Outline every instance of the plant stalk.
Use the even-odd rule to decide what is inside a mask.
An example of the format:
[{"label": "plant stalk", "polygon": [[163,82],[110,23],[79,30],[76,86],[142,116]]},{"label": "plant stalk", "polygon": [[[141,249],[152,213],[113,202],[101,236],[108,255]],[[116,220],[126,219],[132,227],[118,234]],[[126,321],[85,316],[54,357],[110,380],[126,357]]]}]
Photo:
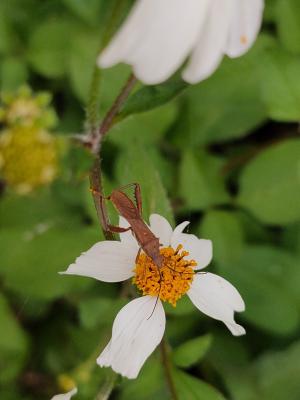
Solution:
[{"label": "plant stalk", "polygon": [[161,352],[162,362],[164,369],[166,380],[171,396],[172,400],[179,400],[172,374],[172,366],[170,361],[169,354],[168,345],[166,340],[164,336],[163,338],[160,347]]}]

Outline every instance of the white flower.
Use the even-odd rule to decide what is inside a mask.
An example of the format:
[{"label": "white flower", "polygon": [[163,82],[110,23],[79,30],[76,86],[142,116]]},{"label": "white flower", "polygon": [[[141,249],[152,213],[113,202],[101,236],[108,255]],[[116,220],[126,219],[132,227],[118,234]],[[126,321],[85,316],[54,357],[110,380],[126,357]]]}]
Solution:
[{"label": "white flower", "polygon": [[77,388],[75,388],[73,389],[67,393],[63,394],[59,394],[52,397],[51,400],[70,400],[76,393],[77,395]]},{"label": "white flower", "polygon": [[[139,248],[138,244],[130,231],[120,234],[120,241],[105,241],[97,243],[90,249],[77,258],[76,262],[70,265],[65,273],[91,277],[106,282],[119,282],[131,278],[144,296],[133,300],[120,310],[115,319],[112,330],[112,338],[97,360],[100,366],[111,366],[113,370],[128,378],[136,378],[145,361],[159,344],[164,334],[166,319],[162,301],[167,301],[174,305],[186,293],[197,308],[208,316],[221,321],[226,325],[233,335],[239,336],[245,334],[245,329],[234,321],[234,311],[244,311],[245,307],[243,300],[237,290],[226,280],[214,274],[194,271],[202,269],[208,265],[212,258],[212,244],[210,240],[198,239],[195,235],[182,233],[189,222],[184,222],[176,227],[174,231],[168,221],[160,215],[154,214],[150,216],[150,229],[159,239],[162,246],[160,252],[164,257],[163,267],[159,271],[151,259],[142,251],[137,258]],[[122,217],[119,225],[123,227],[129,226]]]},{"label": "white flower", "polygon": [[264,5],[264,0],[137,0],[131,12],[108,46],[100,55],[98,59],[98,65],[103,68],[110,67],[120,62],[131,65],[137,78],[147,84],[156,84],[165,81],[182,65],[188,56],[191,58],[183,72],[183,79],[190,83],[196,83],[210,76],[218,66],[225,54],[233,58],[243,55],[254,43],[261,25]]}]

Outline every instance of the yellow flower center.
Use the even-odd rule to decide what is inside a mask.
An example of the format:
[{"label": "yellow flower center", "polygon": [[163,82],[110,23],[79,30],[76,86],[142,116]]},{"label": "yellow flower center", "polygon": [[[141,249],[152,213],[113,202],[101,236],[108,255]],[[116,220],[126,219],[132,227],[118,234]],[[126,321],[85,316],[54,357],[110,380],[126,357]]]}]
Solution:
[{"label": "yellow flower center", "polygon": [[193,260],[189,260],[183,259],[190,254],[183,250],[183,246],[179,245],[175,250],[171,247],[160,248],[160,253],[164,259],[162,267],[158,268],[154,263],[152,259],[144,253],[140,254],[137,260],[136,265],[134,270],[135,274],[133,282],[144,295],[157,296],[163,301],[167,301],[175,307],[177,302],[189,289],[194,277],[194,267],[198,264]]},{"label": "yellow flower center", "polygon": [[15,189],[18,193],[23,194],[28,193],[40,185],[45,185],[51,183],[57,173],[58,160],[57,159],[57,144],[54,137],[50,135],[47,131],[33,127],[16,127],[3,131],[0,136],[0,173],[9,186]]}]

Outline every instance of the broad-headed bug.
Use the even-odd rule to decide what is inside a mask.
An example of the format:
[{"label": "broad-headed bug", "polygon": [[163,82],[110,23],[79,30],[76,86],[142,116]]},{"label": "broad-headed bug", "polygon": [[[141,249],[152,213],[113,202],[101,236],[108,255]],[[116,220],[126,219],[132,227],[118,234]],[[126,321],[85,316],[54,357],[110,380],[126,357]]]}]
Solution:
[{"label": "broad-headed bug", "polygon": [[[142,205],[140,185],[136,182],[113,191],[110,196],[105,197],[103,196],[92,188],[91,191],[99,195],[101,200],[101,208],[104,208],[103,202],[106,200],[110,200],[120,215],[126,219],[129,225],[128,229],[111,225],[105,220],[106,228],[112,232],[119,233],[125,232],[131,230],[137,241],[140,246],[139,252],[137,255],[137,260],[141,250],[143,250],[153,261],[158,268],[161,268],[163,263],[163,258],[159,250],[160,245],[159,240],[153,233],[142,219]],[[136,204],[122,191],[129,186],[134,186],[134,193]],[[105,215],[104,211],[102,215]]]}]

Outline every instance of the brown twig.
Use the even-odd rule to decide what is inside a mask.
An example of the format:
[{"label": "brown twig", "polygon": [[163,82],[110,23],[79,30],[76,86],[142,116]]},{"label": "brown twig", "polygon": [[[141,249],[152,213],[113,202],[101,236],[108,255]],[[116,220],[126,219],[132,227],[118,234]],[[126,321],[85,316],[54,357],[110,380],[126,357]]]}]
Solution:
[{"label": "brown twig", "polygon": [[163,337],[160,347],[163,366],[167,383],[171,396],[172,400],[179,400],[178,397],[174,381],[172,375],[172,367],[170,362],[169,355],[168,346],[165,337]]},{"label": "brown twig", "polygon": [[120,93],[115,100],[112,106],[107,113],[104,118],[101,124],[97,133],[93,136],[91,146],[92,151],[94,154],[98,154],[100,150],[103,138],[108,132],[113,125],[114,119],[126,101],[130,94],[137,81],[136,77],[132,73],[128,79],[126,83],[122,89]]},{"label": "brown twig", "polygon": [[94,162],[89,175],[91,192],[92,192],[94,202],[99,221],[100,221],[101,228],[106,239],[107,240],[114,240],[114,234],[106,228],[108,224],[109,220],[108,214],[105,206],[100,203],[102,203],[101,194],[103,193],[102,184],[101,167],[101,163],[100,156],[96,155]]},{"label": "brown twig", "polygon": [[97,132],[91,134],[91,151],[95,156],[95,160],[90,171],[90,187],[92,192],[97,213],[104,235],[107,240],[114,240],[114,235],[106,228],[109,223],[109,217],[104,203],[101,204],[101,195],[104,195],[103,192],[101,172],[101,157],[100,153],[103,139],[112,126],[115,117],[129,96],[137,80],[132,73],[129,78],[104,118]]}]

